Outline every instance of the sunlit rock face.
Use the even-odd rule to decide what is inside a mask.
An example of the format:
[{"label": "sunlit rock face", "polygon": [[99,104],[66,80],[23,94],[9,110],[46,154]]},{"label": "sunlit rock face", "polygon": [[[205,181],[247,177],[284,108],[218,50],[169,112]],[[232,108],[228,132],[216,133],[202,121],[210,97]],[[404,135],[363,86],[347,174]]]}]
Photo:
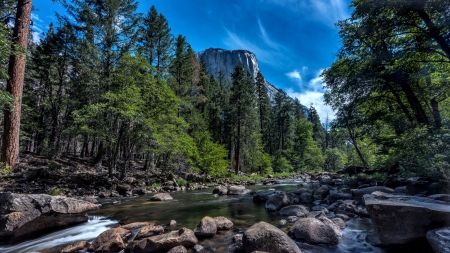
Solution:
[{"label": "sunlit rock face", "polygon": [[[198,59],[204,58],[207,66],[207,68],[210,74],[214,74],[218,78],[221,68],[225,75],[230,80],[235,67],[240,62],[244,67],[250,74],[255,81],[257,74],[259,70],[258,62],[255,54],[247,50],[227,50],[215,48],[210,48],[198,53]],[[273,99],[278,90],[270,83],[266,79],[265,84],[270,98],[273,102]]]}]

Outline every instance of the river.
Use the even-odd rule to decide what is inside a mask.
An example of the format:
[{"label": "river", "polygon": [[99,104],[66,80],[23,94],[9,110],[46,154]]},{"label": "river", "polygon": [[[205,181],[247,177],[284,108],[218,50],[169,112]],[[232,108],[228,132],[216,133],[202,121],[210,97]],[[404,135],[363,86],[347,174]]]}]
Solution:
[{"label": "river", "polygon": [[[221,196],[216,198],[212,196],[212,189],[203,190],[171,193],[174,201],[158,202],[149,201],[150,195],[128,198],[116,198],[101,200],[102,207],[98,210],[90,213],[91,217],[88,222],[44,235],[38,238],[23,242],[16,245],[0,246],[0,253],[21,253],[38,252],[44,249],[65,245],[82,240],[91,240],[114,224],[144,221],[153,222],[157,225],[163,225],[166,231],[174,230],[183,227],[194,229],[204,216],[224,216],[230,219],[234,224],[234,231],[220,231],[213,239],[200,240],[199,244],[218,252],[233,252],[232,239],[233,235],[244,230],[259,221],[265,221],[274,225],[286,232],[292,224],[288,223],[284,226],[280,226],[279,221],[283,218],[273,213],[266,212],[263,204],[254,204],[251,196]],[[374,229],[369,218],[356,218],[347,222],[347,226],[343,231],[343,235],[338,246],[314,246],[298,243],[303,252],[314,253],[328,252],[333,253],[356,252],[360,253],[371,252],[377,253],[390,252],[384,249],[374,247],[365,242],[365,236]],[[268,186],[256,185],[246,187],[256,191],[271,189],[289,191],[298,189],[298,184],[302,181],[290,180],[283,180],[281,184]],[[170,220],[176,220],[178,224],[174,227],[166,226]]]}]

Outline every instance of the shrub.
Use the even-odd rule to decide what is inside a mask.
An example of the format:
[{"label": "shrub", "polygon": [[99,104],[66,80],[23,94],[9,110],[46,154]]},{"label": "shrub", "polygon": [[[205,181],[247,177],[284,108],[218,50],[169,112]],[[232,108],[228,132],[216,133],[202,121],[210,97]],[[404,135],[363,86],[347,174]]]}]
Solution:
[{"label": "shrub", "polygon": [[7,176],[11,174],[12,174],[12,170],[11,166],[6,163],[0,162],[0,176]]},{"label": "shrub", "polygon": [[177,183],[180,187],[185,186],[187,185],[187,181],[182,179],[181,179],[177,181]]},{"label": "shrub", "polygon": [[156,182],[151,185],[153,188],[160,188],[161,186],[161,184],[160,183],[156,183]]},{"label": "shrub", "polygon": [[64,192],[60,189],[58,188],[52,188],[49,192],[48,194],[52,196],[55,196],[60,195]]}]

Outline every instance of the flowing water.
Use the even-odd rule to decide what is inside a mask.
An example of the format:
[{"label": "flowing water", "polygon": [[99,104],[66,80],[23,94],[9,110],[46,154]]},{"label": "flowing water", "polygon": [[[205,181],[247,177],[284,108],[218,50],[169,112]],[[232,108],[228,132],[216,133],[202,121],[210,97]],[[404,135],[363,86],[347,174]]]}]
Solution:
[{"label": "flowing water", "polygon": [[[174,230],[183,227],[194,229],[204,216],[224,216],[230,219],[235,225],[233,231],[220,231],[214,238],[201,241],[198,243],[218,252],[233,252],[232,238],[234,234],[241,232],[255,223],[261,221],[265,221],[274,225],[286,232],[292,224],[287,223],[284,227],[278,224],[282,217],[266,211],[263,204],[254,204],[251,196],[222,196],[216,198],[212,196],[212,189],[198,191],[178,192],[171,193],[174,201],[158,202],[149,201],[150,195],[130,198],[116,198],[104,200],[100,209],[88,214],[93,215],[87,223],[82,224],[48,234],[38,238],[15,245],[5,246],[0,246],[0,252],[8,253],[33,252],[58,246],[65,245],[82,240],[92,240],[99,234],[118,222],[123,223],[146,221],[164,226],[166,231]],[[343,231],[343,235],[338,246],[314,246],[298,243],[303,252],[312,253],[331,252],[335,253],[346,252],[373,252],[377,253],[388,252],[382,249],[374,247],[365,242],[365,235],[374,230],[369,218],[357,218],[347,222],[347,228]],[[269,186],[257,185],[246,187],[256,191],[271,189],[289,191],[296,190],[300,181],[286,180],[281,184]],[[166,226],[170,220],[176,220],[178,224],[174,227]]]}]

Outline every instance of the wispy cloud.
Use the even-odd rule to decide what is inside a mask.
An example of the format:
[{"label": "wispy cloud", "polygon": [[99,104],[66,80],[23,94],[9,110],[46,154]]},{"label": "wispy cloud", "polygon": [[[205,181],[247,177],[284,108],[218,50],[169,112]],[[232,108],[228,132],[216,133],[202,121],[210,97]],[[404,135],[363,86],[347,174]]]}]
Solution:
[{"label": "wispy cloud", "polygon": [[231,49],[245,49],[250,51],[254,53],[259,61],[273,65],[278,65],[283,64],[282,61],[276,59],[283,59],[283,56],[286,51],[284,47],[277,43],[269,37],[266,31],[258,19],[259,27],[260,27],[258,36],[264,39],[260,41],[251,40],[252,36],[247,34],[244,35],[231,31],[225,27],[224,28],[227,34],[227,36],[223,41],[226,46]]},{"label": "wispy cloud", "polygon": [[316,20],[321,21],[326,25],[333,26],[339,20],[347,19],[350,15],[350,11],[348,7],[348,0],[259,0],[270,4],[274,4],[283,7],[290,10],[295,13],[297,13],[302,16],[307,16]]},{"label": "wispy cloud", "polygon": [[40,27],[42,24],[43,20],[39,18],[39,16],[37,14],[31,13],[31,18],[33,22],[33,24],[31,28],[32,30],[32,41],[35,43],[40,43],[41,38],[43,31],[41,27]]}]

